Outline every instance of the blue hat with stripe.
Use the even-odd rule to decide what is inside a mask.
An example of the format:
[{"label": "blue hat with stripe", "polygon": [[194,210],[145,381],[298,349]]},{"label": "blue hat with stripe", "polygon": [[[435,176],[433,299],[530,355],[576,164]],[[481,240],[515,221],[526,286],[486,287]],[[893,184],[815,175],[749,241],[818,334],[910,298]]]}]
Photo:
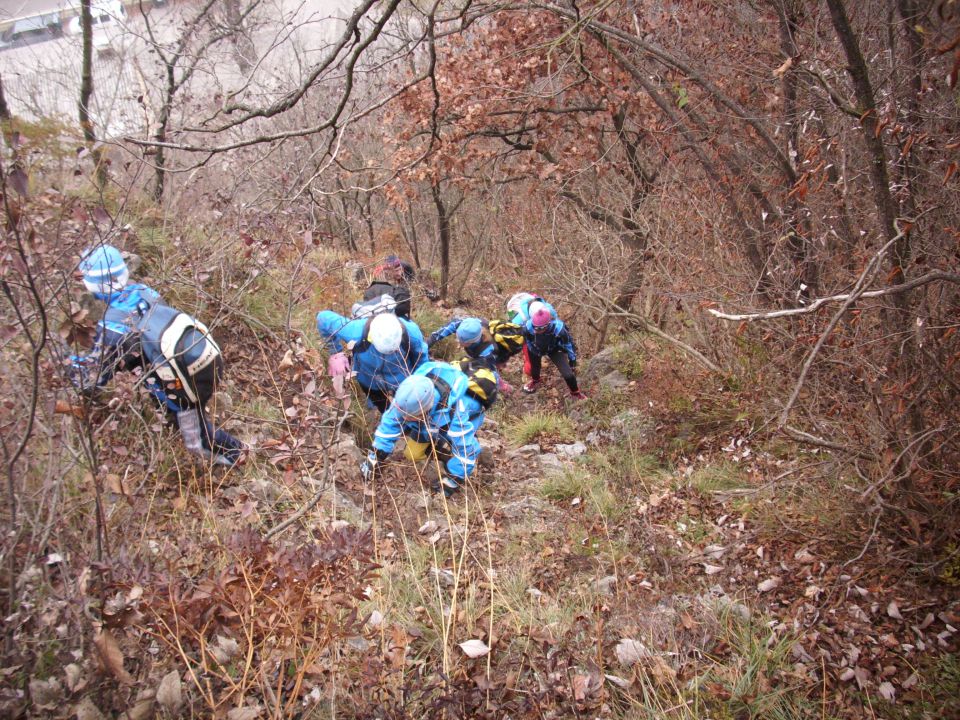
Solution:
[{"label": "blue hat with stripe", "polygon": [[79,269],[83,276],[83,282],[88,291],[99,296],[107,296],[113,293],[120,292],[126,285],[129,279],[129,270],[119,250],[109,245],[101,245],[84,252],[79,265]]},{"label": "blue hat with stripe", "polygon": [[428,378],[422,375],[412,375],[403,380],[398,387],[392,402],[399,412],[406,416],[424,418],[432,411],[437,399],[437,393],[433,382]]}]

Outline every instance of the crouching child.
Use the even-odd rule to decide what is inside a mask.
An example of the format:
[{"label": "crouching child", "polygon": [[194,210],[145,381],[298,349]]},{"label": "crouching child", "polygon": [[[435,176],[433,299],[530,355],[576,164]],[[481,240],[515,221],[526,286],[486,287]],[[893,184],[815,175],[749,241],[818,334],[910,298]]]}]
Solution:
[{"label": "crouching child", "polygon": [[485,405],[469,391],[470,380],[466,374],[456,367],[447,363],[431,361],[423,364],[400,384],[388,409],[383,415],[374,435],[373,448],[359,468],[364,479],[370,482],[379,471],[380,464],[388,457],[401,437],[406,438],[405,456],[414,462],[433,457],[438,462],[439,476],[431,490],[442,491],[448,497],[454,495],[473,474],[481,451],[476,435],[484,420]]}]

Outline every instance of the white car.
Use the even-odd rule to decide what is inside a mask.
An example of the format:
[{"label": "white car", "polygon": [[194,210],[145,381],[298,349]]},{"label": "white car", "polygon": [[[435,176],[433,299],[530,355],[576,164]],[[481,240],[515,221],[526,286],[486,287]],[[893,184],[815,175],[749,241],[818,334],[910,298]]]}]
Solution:
[{"label": "white car", "polygon": [[[91,3],[92,25],[92,41],[95,48],[102,48],[111,44],[111,39],[118,35],[122,30],[122,23],[126,16],[126,13],[121,2],[116,1]],[[78,35],[82,34],[81,19],[78,15],[69,20],[66,27],[67,34]]]}]

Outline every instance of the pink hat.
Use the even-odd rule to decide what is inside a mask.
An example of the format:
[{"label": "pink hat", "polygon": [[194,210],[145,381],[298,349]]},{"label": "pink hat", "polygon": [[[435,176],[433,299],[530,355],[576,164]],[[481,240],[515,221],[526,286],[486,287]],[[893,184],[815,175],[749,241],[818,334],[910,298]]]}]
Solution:
[{"label": "pink hat", "polygon": [[550,324],[552,320],[552,316],[549,310],[542,307],[535,311],[531,317],[531,321],[534,328],[543,328]]}]

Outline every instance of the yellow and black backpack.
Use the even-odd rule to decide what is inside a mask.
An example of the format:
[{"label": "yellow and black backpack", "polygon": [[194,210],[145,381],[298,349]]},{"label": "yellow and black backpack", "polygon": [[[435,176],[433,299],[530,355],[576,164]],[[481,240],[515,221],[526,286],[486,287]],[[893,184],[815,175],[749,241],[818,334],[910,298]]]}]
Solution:
[{"label": "yellow and black backpack", "polygon": [[457,362],[453,362],[454,366],[459,368],[468,378],[468,387],[466,392],[477,400],[485,410],[489,409],[496,400],[498,393],[498,383],[496,374],[488,361],[482,358],[475,359],[465,358]]},{"label": "yellow and black backpack", "polygon": [[524,337],[522,327],[516,324],[495,319],[489,322],[488,328],[497,348],[497,362],[504,362],[521,351],[524,343]]}]

